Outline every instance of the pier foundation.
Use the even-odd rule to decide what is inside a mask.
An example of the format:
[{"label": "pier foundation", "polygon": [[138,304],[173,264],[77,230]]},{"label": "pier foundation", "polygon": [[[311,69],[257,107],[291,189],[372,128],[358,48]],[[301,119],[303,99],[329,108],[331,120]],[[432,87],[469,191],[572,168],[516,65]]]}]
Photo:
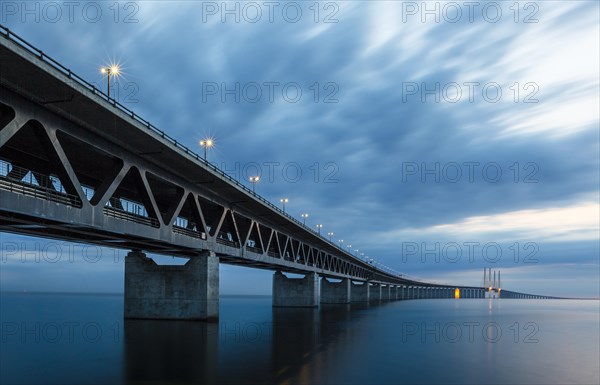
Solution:
[{"label": "pier foundation", "polygon": [[345,304],[350,303],[351,293],[351,283],[349,279],[344,279],[340,282],[332,282],[327,279],[324,276],[321,280],[321,285],[320,302],[326,304]]},{"label": "pier foundation", "polygon": [[160,265],[140,251],[131,251],[125,259],[124,319],[167,319],[190,320],[218,320],[219,302],[219,258],[212,252],[208,252],[204,255],[190,258],[185,265]]},{"label": "pier foundation", "polygon": [[302,278],[289,278],[279,271],[273,274],[272,302],[274,307],[318,307],[318,283],[316,273],[311,273],[307,274]]}]

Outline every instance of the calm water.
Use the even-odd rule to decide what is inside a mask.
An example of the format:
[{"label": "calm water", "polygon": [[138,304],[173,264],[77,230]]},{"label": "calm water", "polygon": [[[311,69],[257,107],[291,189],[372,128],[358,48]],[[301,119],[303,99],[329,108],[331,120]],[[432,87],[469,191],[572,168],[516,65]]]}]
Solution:
[{"label": "calm water", "polygon": [[189,384],[231,383],[384,384],[567,384],[572,383],[599,384],[600,326],[598,301],[486,300],[411,300],[358,306],[330,305],[315,309],[272,309],[270,297],[222,297],[221,302],[221,317],[218,323],[171,321],[122,321],[123,299],[120,295],[18,294],[3,293],[0,297],[1,339],[0,380],[1,384],[118,384],[122,383]]}]

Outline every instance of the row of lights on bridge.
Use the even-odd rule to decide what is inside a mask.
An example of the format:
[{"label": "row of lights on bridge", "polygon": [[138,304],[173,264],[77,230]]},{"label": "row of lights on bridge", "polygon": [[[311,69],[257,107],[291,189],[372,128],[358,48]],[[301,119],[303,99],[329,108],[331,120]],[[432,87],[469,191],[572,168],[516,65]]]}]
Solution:
[{"label": "row of lights on bridge", "polygon": [[[101,67],[100,71],[102,74],[107,76],[107,94],[110,99],[110,87],[111,77],[117,77],[121,74],[121,70],[119,64],[112,64],[105,67]],[[359,249],[354,249],[355,256],[360,257],[370,264],[376,266],[393,274],[400,276],[400,273],[376,261],[363,253],[359,253]],[[215,140],[211,137],[207,137],[199,141],[199,145],[203,148],[203,158],[206,162],[207,156],[207,151],[215,146]],[[249,176],[249,181],[252,185],[252,190],[255,194],[256,185],[260,180],[260,176]],[[286,205],[290,200],[287,198],[281,198],[280,202],[282,205],[282,211],[286,213]],[[303,221],[303,225],[306,226],[306,220],[310,215],[307,213],[301,213],[301,217]],[[338,246],[343,250],[344,243],[344,239],[338,239]],[[321,229],[323,228],[323,224],[317,224],[316,226],[318,234],[321,235]],[[332,242],[333,232],[326,232],[330,242]],[[352,245],[348,243],[347,247],[352,254]]]}]

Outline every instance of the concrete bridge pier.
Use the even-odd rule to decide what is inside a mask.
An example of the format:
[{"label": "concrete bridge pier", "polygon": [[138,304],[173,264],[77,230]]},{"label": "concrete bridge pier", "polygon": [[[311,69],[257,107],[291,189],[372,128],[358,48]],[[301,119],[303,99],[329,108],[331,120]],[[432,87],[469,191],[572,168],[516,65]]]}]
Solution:
[{"label": "concrete bridge pier", "polygon": [[207,252],[203,255],[190,258],[185,265],[158,265],[150,258],[140,251],[132,251],[127,254],[125,261],[124,319],[168,319],[191,320],[217,320],[219,309],[219,258],[212,252]]},{"label": "concrete bridge pier", "polygon": [[370,296],[370,301],[381,301],[382,297],[382,285],[378,284],[371,284],[369,296]]},{"label": "concrete bridge pier", "polygon": [[384,301],[388,301],[392,298],[390,296],[391,292],[391,288],[390,285],[380,285],[381,291],[381,300]]},{"label": "concrete bridge pier", "polygon": [[280,270],[273,274],[272,300],[273,307],[318,307],[318,285],[317,274],[313,272],[307,274],[302,278],[287,278]]},{"label": "concrete bridge pier", "polygon": [[370,298],[370,286],[369,282],[365,282],[361,284],[351,282],[351,302],[369,302]]},{"label": "concrete bridge pier", "polygon": [[330,282],[327,278],[323,277],[321,280],[321,291],[320,302],[326,304],[346,304],[350,303],[351,299],[351,283],[350,279],[344,279],[340,282]]}]

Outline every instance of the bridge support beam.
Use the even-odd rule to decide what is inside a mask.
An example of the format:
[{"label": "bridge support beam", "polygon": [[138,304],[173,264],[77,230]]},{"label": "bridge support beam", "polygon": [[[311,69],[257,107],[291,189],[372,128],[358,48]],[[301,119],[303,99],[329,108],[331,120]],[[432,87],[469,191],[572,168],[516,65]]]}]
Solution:
[{"label": "bridge support beam", "polygon": [[326,304],[345,304],[350,303],[351,295],[351,283],[349,279],[344,279],[340,282],[330,282],[327,278],[323,277],[321,280],[321,291],[320,302]]},{"label": "bridge support beam", "polygon": [[273,277],[273,307],[318,307],[318,282],[316,273],[308,273],[302,278],[288,278],[281,271],[276,271]]},{"label": "bridge support beam", "polygon": [[365,282],[361,284],[351,283],[351,302],[368,302],[370,299],[370,286],[368,282]]},{"label": "bridge support beam", "polygon": [[205,256],[192,257],[185,265],[158,265],[142,252],[131,251],[125,259],[124,319],[165,319],[188,320],[218,320],[219,304],[219,259],[213,252],[207,252]]}]

